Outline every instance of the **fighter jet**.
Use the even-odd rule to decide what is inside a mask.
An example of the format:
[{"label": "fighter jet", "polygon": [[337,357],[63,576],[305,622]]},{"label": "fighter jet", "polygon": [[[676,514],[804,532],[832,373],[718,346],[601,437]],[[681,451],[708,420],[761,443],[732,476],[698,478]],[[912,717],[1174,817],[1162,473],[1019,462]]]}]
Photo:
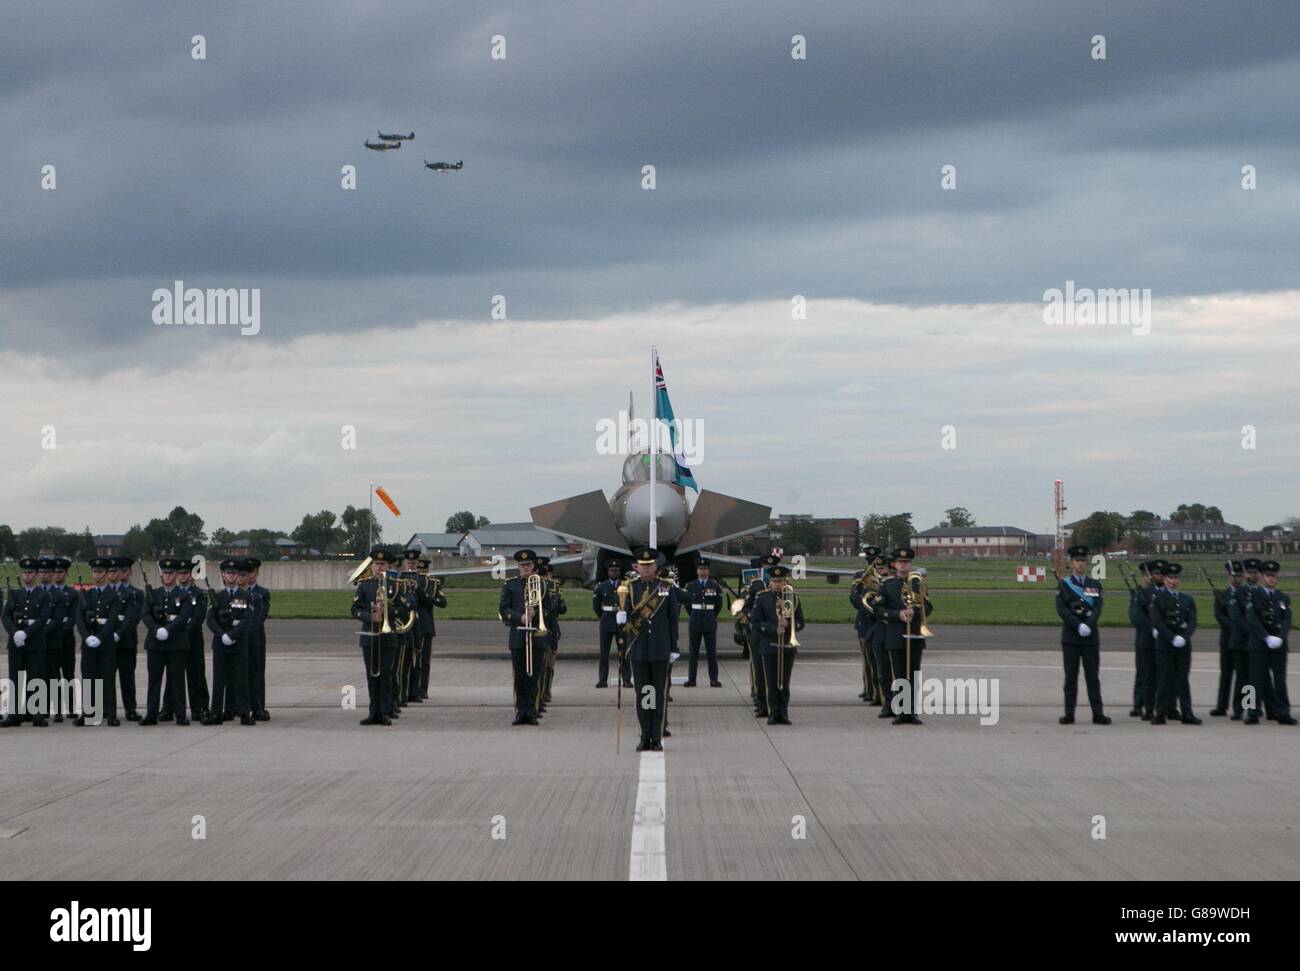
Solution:
[{"label": "fighter jet", "polygon": [[372,143],[368,140],[363,143],[366,148],[377,151],[384,151],[397,149],[401,149],[401,142],[391,143]]},{"label": "fighter jet", "polygon": [[381,140],[392,142],[396,141],[413,140],[416,133],[412,132],[407,135],[395,134],[385,134],[381,132],[377,132],[378,136]]},{"label": "fighter jet", "polygon": [[456,163],[440,162],[431,163],[425,160],[424,164],[426,168],[442,173],[450,171],[457,171],[463,168],[463,160]]},{"label": "fighter jet", "polygon": [[[676,457],[670,452],[654,453],[655,482],[650,483],[651,456],[646,448],[629,453],[622,464],[622,484],[609,499],[600,488],[530,508],[533,525],[583,545],[582,552],[553,558],[549,563],[556,578],[577,580],[590,589],[605,577],[609,559],[627,560],[639,549],[649,545],[651,491],[654,495],[657,547],[680,577],[693,578],[702,550],[728,540],[761,531],[768,526],[772,510],[766,505],[704,489],[691,504],[684,486],[676,484],[678,473]],[[747,570],[750,558],[709,553],[710,561]],[[807,567],[805,573],[825,576],[828,582],[837,583],[840,576],[851,576],[853,571]],[[440,576],[483,574],[491,568],[477,567],[459,570],[438,571]]]}]

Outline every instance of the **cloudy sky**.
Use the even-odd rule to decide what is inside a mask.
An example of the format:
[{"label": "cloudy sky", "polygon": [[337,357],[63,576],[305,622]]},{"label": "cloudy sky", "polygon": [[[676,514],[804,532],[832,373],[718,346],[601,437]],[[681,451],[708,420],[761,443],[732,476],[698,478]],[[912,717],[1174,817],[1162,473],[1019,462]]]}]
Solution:
[{"label": "cloudy sky", "polygon": [[[1298,514],[1300,301],[1300,6],[1286,2],[817,2],[793,6],[706,2],[346,3],[40,4],[9,11],[0,44],[0,212],[0,522],[118,532],[182,503],[214,526],[293,528],[305,512],[365,503],[369,480],[383,483],[404,509],[386,536],[438,528],[458,508],[513,521],[538,502],[618,483],[619,459],[596,453],[596,423],[649,391],[648,345],[658,344],[678,415],[703,421],[700,485],[799,512],[838,516],[911,510],[919,527],[964,504],[984,523],[1049,528],[1052,479],[1063,477],[1072,514],[1210,502],[1247,527]],[[260,330],[154,325],[152,292],[179,279],[189,287],[260,288]],[[1043,293],[1074,285],[1152,291],[1150,334],[1121,325],[1046,325]],[[377,130],[417,132],[398,152],[366,152]],[[423,160],[466,161],[455,175],[425,171]],[[791,58],[793,35],[806,36],[807,59]],[[807,298],[806,319],[791,319],[793,295]],[[504,296],[507,320],[491,318],[494,295]],[[341,188],[345,165],[356,166],[356,189]],[[656,188],[642,189],[644,165],[655,165]],[[192,58],[193,35],[205,38],[206,60]],[[1254,166],[1256,189],[1242,189],[1243,166]],[[494,35],[505,37],[505,59],[491,57]]]}]

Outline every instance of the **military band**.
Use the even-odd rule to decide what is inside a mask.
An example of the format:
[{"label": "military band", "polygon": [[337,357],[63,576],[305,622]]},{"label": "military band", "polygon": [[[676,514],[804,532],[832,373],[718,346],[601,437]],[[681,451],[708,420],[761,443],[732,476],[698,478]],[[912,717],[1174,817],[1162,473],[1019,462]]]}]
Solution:
[{"label": "military band", "polygon": [[[220,590],[199,587],[187,557],[163,557],[156,562],[158,587],[142,564],[143,591],[132,583],[133,559],[98,556],[90,559],[91,583],[68,584],[69,560],[59,557],[22,557],[18,585],[8,584],[2,608],[10,683],[27,687],[0,727],[45,726],[69,713],[57,691],[46,690],[44,707],[37,702],[38,685],[73,682],[79,655],[82,684],[96,693],[73,723],[83,727],[91,704],[104,724],[120,726],[119,716],[151,727],[161,722],[250,725],[269,719],[265,687],[266,629],[271,593],[258,582],[258,560],[223,559]],[[695,686],[703,650],[710,686],[721,687],[716,632],[726,587],[713,577],[708,559],[696,558],[696,578],[681,588],[662,553],[640,549],[626,577],[624,561],[612,560],[592,594],[601,654],[597,688],[608,685],[611,650],[621,659],[615,676],[634,689],[642,750],[660,750],[667,732],[673,657],[677,655],[679,616],[685,612],[689,642],[687,686]],[[399,557],[377,546],[358,581],[351,614],[361,623],[360,644],[369,697],[365,725],[390,725],[403,705],[428,699],[434,610],[448,603],[426,557],[412,550]],[[1291,600],[1278,586],[1278,562],[1248,558],[1225,563],[1226,583],[1220,590],[1211,579],[1214,617],[1219,627],[1219,674],[1212,715],[1256,725],[1263,719],[1294,726],[1287,684]],[[903,546],[888,556],[869,546],[849,592],[860,663],[861,699],[898,724],[920,724],[918,675],[929,631],[926,621],[933,609],[923,577],[912,571],[913,551]],[[1136,669],[1131,714],[1155,725],[1202,723],[1194,712],[1190,681],[1193,641],[1198,629],[1197,603],[1181,589],[1183,566],[1155,558],[1126,573]],[[514,725],[537,725],[551,699],[565,599],[547,558],[525,549],[515,555],[519,574],[503,584],[499,606],[513,668]],[[749,663],[755,713],[773,725],[789,724],[790,687],[805,616],[787,569],[776,554],[750,560],[757,572],[732,608]],[[1070,573],[1058,579],[1055,596],[1065,677],[1063,725],[1074,723],[1081,667],[1093,723],[1106,724],[1099,677],[1103,584],[1088,574],[1088,548],[1069,548]],[[147,673],[144,716],[137,709],[135,673],[142,624]],[[205,667],[205,627],[212,639],[211,695]]]}]

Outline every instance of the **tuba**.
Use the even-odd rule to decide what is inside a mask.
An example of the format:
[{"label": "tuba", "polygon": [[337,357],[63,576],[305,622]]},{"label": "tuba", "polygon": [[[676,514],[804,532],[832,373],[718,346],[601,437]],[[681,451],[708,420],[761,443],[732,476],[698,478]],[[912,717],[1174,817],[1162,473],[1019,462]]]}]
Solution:
[{"label": "tuba", "polygon": [[927,638],[933,636],[933,631],[926,625],[925,604],[927,597],[927,590],[925,577],[919,574],[909,573],[902,581],[902,599],[906,607],[910,608],[919,613],[919,619],[920,623],[917,632],[920,637]]}]

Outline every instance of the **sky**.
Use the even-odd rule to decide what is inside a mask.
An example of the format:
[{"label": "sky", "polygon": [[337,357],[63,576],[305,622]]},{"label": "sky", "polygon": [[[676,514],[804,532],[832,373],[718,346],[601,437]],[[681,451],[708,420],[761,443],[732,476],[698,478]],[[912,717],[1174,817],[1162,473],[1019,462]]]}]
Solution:
[{"label": "sky", "polygon": [[[1053,479],[1064,479],[1070,519],[1098,509],[1168,511],[1201,500],[1250,528],[1296,515],[1300,323],[1300,8],[1293,3],[816,2],[798,5],[388,2],[312,4],[44,4],[11,11],[0,44],[0,212],[0,523],[122,532],[181,503],[213,527],[293,529],[304,513],[366,504],[369,481],[383,483],[404,513],[382,519],[389,539],[437,529],[460,508],[503,522],[527,519],[529,505],[619,483],[619,458],[598,452],[596,424],[649,394],[649,345],[658,345],[677,416],[701,423],[700,486],[820,517],[911,511],[920,529],[962,504],[983,524],[1049,530]],[[258,289],[257,330],[155,322],[155,290],[185,287]],[[1068,288],[1151,291],[1148,322],[1046,323],[1043,294]],[[396,152],[367,152],[378,131],[417,133]],[[420,162],[463,160],[463,170],[442,176]],[[806,58],[791,57],[793,36],[806,37]]]}]

